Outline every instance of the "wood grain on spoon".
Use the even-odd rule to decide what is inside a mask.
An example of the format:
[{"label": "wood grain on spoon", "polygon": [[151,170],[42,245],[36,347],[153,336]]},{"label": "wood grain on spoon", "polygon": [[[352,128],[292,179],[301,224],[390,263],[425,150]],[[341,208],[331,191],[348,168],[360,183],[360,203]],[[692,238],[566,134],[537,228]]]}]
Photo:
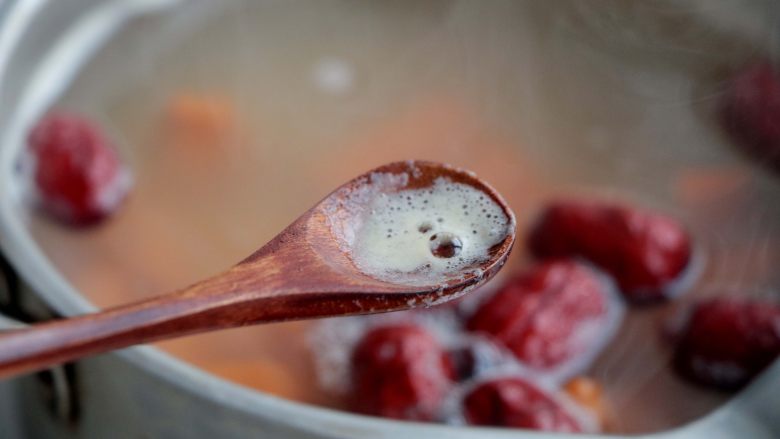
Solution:
[{"label": "wood grain on spoon", "polygon": [[[176,292],[91,314],[36,325],[0,335],[0,377],[29,372],[85,356],[138,344],[200,332],[267,322],[330,316],[362,314],[400,310],[443,302],[459,296],[492,278],[503,265],[514,243],[515,233],[514,215],[497,192],[470,172],[433,162],[409,161],[385,165],[348,182],[305,213],[267,244],[229,270]],[[344,198],[354,191],[372,183],[372,176],[379,175],[406,175],[403,187],[395,190],[409,190],[431,187],[439,177],[477,189],[500,207],[508,219],[506,235],[489,249],[489,258],[455,276],[444,277],[428,284],[410,284],[376,279],[359,270],[335,229],[344,225],[333,222],[356,221],[342,207]]]}]

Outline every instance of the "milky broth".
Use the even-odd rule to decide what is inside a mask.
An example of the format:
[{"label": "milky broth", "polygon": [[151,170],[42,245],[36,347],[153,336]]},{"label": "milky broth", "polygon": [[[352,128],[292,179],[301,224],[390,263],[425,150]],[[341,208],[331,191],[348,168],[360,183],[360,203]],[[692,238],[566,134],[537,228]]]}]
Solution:
[{"label": "milky broth", "polygon": [[501,207],[485,193],[471,186],[442,177],[437,178],[429,188],[407,189],[408,175],[375,173],[370,176],[371,183],[350,191],[339,208],[348,211],[352,221],[336,221],[337,233],[356,266],[368,275],[384,281],[414,285],[433,285],[461,276],[468,267],[479,271],[479,264],[490,259],[490,250],[507,236],[513,226]]}]

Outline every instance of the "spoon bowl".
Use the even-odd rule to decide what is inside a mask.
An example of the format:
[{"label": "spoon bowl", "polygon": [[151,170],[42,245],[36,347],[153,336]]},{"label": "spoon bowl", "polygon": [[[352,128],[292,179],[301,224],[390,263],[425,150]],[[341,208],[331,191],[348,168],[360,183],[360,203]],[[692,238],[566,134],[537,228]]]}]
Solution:
[{"label": "spoon bowl", "polygon": [[[267,322],[394,311],[438,304],[459,297],[492,278],[505,263],[515,240],[515,217],[497,192],[470,172],[447,165],[423,161],[406,161],[384,165],[355,178],[335,190],[256,252],[226,271],[183,289],[146,300],[96,313],[44,323],[0,335],[0,378],[38,369],[84,356],[138,344],[200,332]],[[372,211],[372,203],[379,197],[433,187],[439,180],[471,187],[499,207],[507,220],[500,239],[487,249],[486,256],[447,273],[438,273],[410,282],[402,276],[394,277],[378,276],[363,269],[353,250],[355,235]]]}]

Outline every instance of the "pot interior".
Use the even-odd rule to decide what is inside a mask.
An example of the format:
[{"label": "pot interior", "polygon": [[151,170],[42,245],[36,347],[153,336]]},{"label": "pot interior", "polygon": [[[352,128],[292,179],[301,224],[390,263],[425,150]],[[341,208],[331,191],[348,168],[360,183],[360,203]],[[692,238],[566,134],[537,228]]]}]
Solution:
[{"label": "pot interior", "polygon": [[[692,300],[718,295],[775,295],[780,275],[780,193],[778,175],[738,153],[717,125],[714,110],[726,79],[736,67],[770,53],[760,20],[748,32],[726,20],[733,2],[723,1],[722,15],[695,1],[682,8],[670,2],[609,1],[597,5],[576,1],[544,2],[372,2],[336,0],[311,2],[240,1],[183,3],[156,14],[130,20],[84,63],[51,108],[81,113],[97,121],[109,134],[134,172],[135,185],[127,202],[111,220],[95,228],[73,231],[31,211],[28,228],[53,264],[89,301],[103,308],[172,290],[223,270],[251,253],[339,184],[381,163],[412,158],[447,162],[476,171],[504,195],[517,214],[520,238],[547,200],[559,195],[614,198],[657,209],[679,218],[690,229],[704,266],[693,287],[678,300],[652,307],[630,308],[616,337],[586,373],[603,384],[610,404],[620,409],[611,433],[635,433],[667,430],[703,416],[727,400],[728,395],[692,385],[675,375],[670,366],[672,350],[659,329],[672,313]],[[340,408],[345,402],[318,386],[309,344],[312,322],[290,322],[218,332],[159,343],[155,346],[217,375],[255,389],[303,402]],[[521,239],[505,272],[518,271],[530,261]],[[742,24],[757,19],[747,11]]]}]

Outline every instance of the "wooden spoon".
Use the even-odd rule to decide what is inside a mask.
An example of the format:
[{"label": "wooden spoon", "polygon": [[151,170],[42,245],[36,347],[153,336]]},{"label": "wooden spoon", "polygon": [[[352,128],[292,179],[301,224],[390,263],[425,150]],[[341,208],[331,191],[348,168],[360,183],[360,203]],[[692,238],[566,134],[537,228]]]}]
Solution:
[{"label": "wooden spoon", "polygon": [[[229,270],[176,292],[91,314],[39,324],[0,335],[0,378],[33,371],[88,355],[148,342],[200,332],[266,322],[329,316],[363,314],[400,310],[443,302],[459,296],[492,278],[505,262],[515,240],[514,215],[497,192],[470,172],[433,162],[411,161],[388,164],[356,178],[342,186],[305,213],[267,244]],[[380,174],[408,175],[406,185],[393,191],[430,187],[439,176],[470,186],[484,193],[501,207],[509,220],[505,238],[490,249],[489,259],[475,267],[428,285],[412,285],[378,280],[363,273],[356,267],[336,230],[360,218],[352,218],[344,202],[353,191],[365,188]]]}]

